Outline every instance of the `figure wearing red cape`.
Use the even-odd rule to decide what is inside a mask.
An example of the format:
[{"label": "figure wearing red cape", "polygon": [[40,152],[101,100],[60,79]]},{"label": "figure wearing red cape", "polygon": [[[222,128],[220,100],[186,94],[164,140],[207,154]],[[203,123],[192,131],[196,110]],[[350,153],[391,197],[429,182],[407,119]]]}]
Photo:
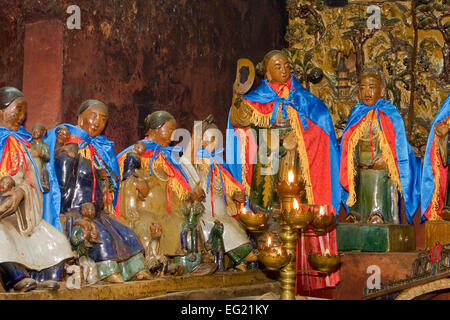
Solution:
[{"label": "figure wearing red cape", "polygon": [[[338,176],[339,168],[339,151],[332,121],[328,109],[323,102],[306,90],[302,86],[292,75],[286,83],[278,84],[271,84],[265,79],[258,88],[243,96],[243,104],[248,107],[251,112],[249,122],[251,126],[258,128],[274,128],[280,122],[288,120],[293,130],[297,144],[297,151],[300,158],[300,176],[305,185],[306,201],[310,204],[329,204],[338,215],[341,199],[341,195]],[[251,129],[234,127],[231,123],[232,109],[228,123],[227,138],[227,161],[235,178],[244,185],[249,195],[251,186],[257,147],[254,137],[245,133]],[[337,253],[335,229],[325,236],[318,236],[314,233],[309,233],[302,232],[298,240],[296,270],[314,270],[309,264],[307,256],[310,251],[324,253],[328,249],[331,254]],[[296,280],[297,293],[300,289],[311,290],[335,286],[341,280],[338,271],[328,276],[312,273],[299,273]]]},{"label": "figure wearing red cape", "polygon": [[[416,158],[412,149],[407,140],[403,121],[400,114],[395,106],[388,101],[381,98],[373,105],[369,106],[360,102],[353,108],[342,137],[341,151],[340,181],[343,188],[343,201],[348,206],[353,206],[356,201],[355,174],[356,172],[354,160],[354,152],[358,142],[367,126],[377,127],[380,138],[380,147],[383,158],[386,164],[388,174],[393,184],[404,198],[406,216],[408,223],[412,224],[413,217],[418,207],[420,196],[420,169],[421,163],[420,159]],[[400,217],[398,220],[401,223]]]},{"label": "figure wearing red cape", "polygon": [[[423,162],[421,190],[422,188],[421,199],[421,218],[422,222],[428,220],[442,220],[442,211],[447,202],[448,194],[448,151],[447,149],[448,133],[445,132],[450,125],[450,94],[444,102],[432,123],[432,126],[430,130],[426,150]],[[445,127],[444,136],[438,138],[439,127]]]},{"label": "figure wearing red cape", "polygon": [[[169,215],[170,213],[170,203],[171,191],[176,193],[176,194],[181,200],[187,193],[191,191],[186,175],[180,165],[175,162],[172,153],[175,149],[172,147],[162,147],[152,141],[147,137],[142,140],[146,146],[146,151],[140,156],[142,163],[142,168],[150,171],[150,175],[154,166],[162,167],[168,176],[169,178],[169,189],[167,190],[168,198],[168,203]],[[122,178],[124,174],[124,162],[128,153],[132,151],[134,146],[130,146],[122,151],[117,157],[118,162],[121,175]],[[116,215],[119,220],[120,217],[120,201],[118,201],[116,205]]]}]

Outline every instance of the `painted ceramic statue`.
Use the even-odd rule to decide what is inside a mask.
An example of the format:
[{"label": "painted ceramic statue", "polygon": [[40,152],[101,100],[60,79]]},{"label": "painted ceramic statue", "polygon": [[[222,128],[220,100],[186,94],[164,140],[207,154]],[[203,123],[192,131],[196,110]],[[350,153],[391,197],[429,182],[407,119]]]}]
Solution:
[{"label": "painted ceramic statue", "polygon": [[28,291],[37,287],[43,287],[55,289],[59,287],[58,281],[62,280],[65,261],[73,257],[68,239],[58,230],[42,219],[44,213],[42,186],[40,180],[40,176],[42,168],[41,157],[32,155],[30,151],[32,136],[22,126],[27,110],[27,101],[23,95],[18,89],[10,87],[2,87],[0,91],[0,144],[1,154],[0,169],[1,183],[0,216],[0,273],[4,287],[8,290],[13,288],[19,291]]},{"label": "painted ceramic statue", "polygon": [[416,158],[406,136],[403,120],[397,108],[384,98],[385,94],[385,83],[384,76],[377,66],[364,66],[360,76],[360,102],[353,108],[342,137],[341,150],[340,180],[344,190],[344,201],[350,209],[350,213],[347,219],[352,222],[397,224],[401,222],[399,212],[399,195],[404,198],[407,219],[410,224],[418,206],[420,198],[420,159]]},{"label": "painted ceramic statue", "polygon": [[[135,145],[128,147],[117,156],[121,172],[120,202],[116,207],[116,213],[124,223],[131,225],[143,242],[147,242],[151,239],[150,226],[154,223],[160,224],[164,231],[159,240],[159,249],[161,254],[169,256],[177,256],[185,254],[181,247],[180,236],[184,219],[181,209],[183,201],[191,190],[186,176],[177,159],[177,150],[170,146],[172,134],[176,127],[176,120],[171,114],[165,111],[156,111],[145,118],[146,136],[142,141],[145,145],[145,152],[136,151]],[[130,153],[136,153],[131,158]],[[140,168],[136,164],[140,162]]]},{"label": "painted ceramic statue", "polygon": [[[111,282],[121,282],[136,279],[143,279],[150,278],[144,256],[144,249],[136,233],[116,219],[108,204],[116,202],[118,185],[119,169],[113,149],[113,142],[101,135],[107,123],[109,115],[107,105],[97,100],[86,100],[81,105],[78,111],[78,125],[64,124],[49,131],[45,140],[50,148],[50,160],[48,168],[51,185],[51,191],[46,199],[46,205],[53,210],[53,215],[47,218],[55,224],[59,225],[59,216],[63,222],[64,230],[68,238],[72,235],[72,231],[77,221],[82,218],[80,211],[83,204],[90,202],[95,205],[95,216],[91,219],[95,226],[98,240],[88,248],[87,255],[96,262],[99,279]],[[54,157],[57,150],[59,155]],[[69,138],[67,135],[67,128],[69,132]]]},{"label": "painted ceramic statue", "polygon": [[443,104],[432,123],[432,126],[429,135],[423,162],[422,180],[421,189],[421,217],[422,221],[429,220],[441,220],[444,216],[447,221],[450,217],[450,195],[449,186],[450,180],[448,177],[449,172],[448,167],[450,160],[448,151],[450,141],[448,138],[450,123],[450,94]]},{"label": "painted ceramic statue", "polygon": [[[227,151],[226,158],[232,169],[233,176],[243,184],[250,199],[250,206],[253,210],[271,212],[280,205],[275,189],[276,183],[280,180],[287,180],[289,170],[293,170],[296,178],[303,187],[301,201],[310,204],[327,204],[332,206],[337,215],[341,200],[341,191],[338,178],[339,166],[339,151],[331,117],[325,104],[311,93],[304,89],[297,79],[290,74],[291,69],[287,56],[281,51],[273,50],[265,56],[259,68],[265,78],[258,88],[234,100],[229,116],[227,136]],[[325,253],[323,243],[333,251],[337,250],[334,230],[329,237],[312,235],[305,238],[303,233],[299,240],[299,246],[306,255],[311,250]],[[300,285],[307,289],[317,289],[334,285],[340,280],[337,272],[328,277],[313,280],[307,275],[299,277]],[[307,259],[297,259],[297,269],[310,269]]]},{"label": "painted ceramic statue", "polygon": [[[224,249],[231,261],[233,266],[242,271],[247,270],[249,262],[256,261],[256,256],[245,229],[241,223],[236,219],[238,211],[245,201],[245,190],[241,184],[232,176],[228,167],[221,156],[223,148],[217,149],[221,140],[222,135],[211,119],[209,123],[204,120],[202,127],[199,131],[198,137],[194,134],[193,139],[198,140],[189,145],[186,152],[181,159],[181,164],[189,179],[189,182],[192,188],[199,187],[206,191],[205,211],[201,218],[201,226],[205,240],[210,239],[212,230],[216,224],[216,220],[223,224],[224,229],[223,233]],[[192,160],[188,158],[189,153],[192,157]],[[192,151],[197,147],[196,153]]]}]

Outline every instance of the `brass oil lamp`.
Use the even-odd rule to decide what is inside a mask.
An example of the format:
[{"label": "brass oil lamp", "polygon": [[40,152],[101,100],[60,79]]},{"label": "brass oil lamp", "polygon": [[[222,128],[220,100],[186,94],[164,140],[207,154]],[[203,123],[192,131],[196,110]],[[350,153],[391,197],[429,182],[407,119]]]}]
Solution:
[{"label": "brass oil lamp", "polygon": [[239,210],[238,215],[239,219],[245,226],[249,231],[254,232],[260,231],[260,229],[262,229],[266,225],[269,218],[269,214],[260,211],[255,213],[255,212],[246,209],[244,205],[243,205],[241,209]]},{"label": "brass oil lamp", "polygon": [[[298,222],[299,211],[300,207],[296,198],[299,194],[301,190],[300,185],[296,180],[293,171],[289,169],[287,180],[282,180],[278,182],[277,189],[281,202],[281,215],[283,219],[281,223],[281,228],[280,237],[283,243],[283,247],[290,256],[289,263],[281,269],[280,274],[282,289],[280,300],[295,300],[295,295],[294,291],[295,285],[296,272],[294,263],[296,254],[296,243],[298,236],[296,229],[296,226],[300,226],[305,222],[291,224],[288,222]],[[287,217],[288,221],[285,220]]]},{"label": "brass oil lamp", "polygon": [[313,221],[314,217],[314,211],[308,206],[303,204],[299,204],[296,198],[293,198],[292,206],[292,210],[283,210],[282,213],[283,220],[290,225],[295,229],[303,229]]},{"label": "brass oil lamp", "polygon": [[281,268],[285,266],[291,259],[291,257],[281,245],[277,246],[273,244],[272,239],[269,235],[267,239],[266,245],[259,249],[258,259],[268,270],[277,271]]},{"label": "brass oil lamp", "polygon": [[327,232],[327,230],[336,224],[336,217],[333,211],[329,212],[328,207],[328,205],[311,205],[310,207],[313,209],[314,213],[314,217],[312,221],[312,225],[313,225],[316,232],[319,233],[323,233]]},{"label": "brass oil lamp", "polygon": [[327,273],[330,273],[338,267],[340,263],[340,256],[335,254],[331,256],[329,249],[326,249],[325,254],[321,254],[309,252],[308,259],[310,263],[313,267],[319,271]]}]

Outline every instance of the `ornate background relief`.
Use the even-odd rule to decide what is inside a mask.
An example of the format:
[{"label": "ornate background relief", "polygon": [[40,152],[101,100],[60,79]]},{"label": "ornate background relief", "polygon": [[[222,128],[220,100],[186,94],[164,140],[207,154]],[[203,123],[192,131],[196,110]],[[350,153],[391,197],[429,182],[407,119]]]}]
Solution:
[{"label": "ornate background relief", "polygon": [[371,62],[379,65],[385,73],[388,99],[397,106],[404,119],[410,141],[419,155],[423,154],[431,122],[450,91],[450,0],[393,1],[331,0],[287,0],[285,5],[290,18],[285,37],[289,45],[288,52],[293,62],[296,75],[304,86],[324,101],[330,109],[338,138],[342,135],[342,131],[352,108],[358,101],[358,75],[363,65]]}]

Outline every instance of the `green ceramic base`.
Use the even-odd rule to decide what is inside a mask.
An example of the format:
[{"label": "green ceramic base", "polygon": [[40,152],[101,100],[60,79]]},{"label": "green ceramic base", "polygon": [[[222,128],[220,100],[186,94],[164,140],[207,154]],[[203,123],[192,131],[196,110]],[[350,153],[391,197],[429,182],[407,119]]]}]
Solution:
[{"label": "green ceramic base", "polygon": [[385,224],[359,224],[341,223],[336,226],[337,236],[338,251],[355,251],[353,250],[368,252],[403,252],[415,250],[415,245],[416,241],[415,236],[415,229],[413,225]]},{"label": "green ceramic base", "polygon": [[192,255],[191,253],[185,256],[175,256],[174,258],[174,262],[178,264],[180,264],[184,266],[184,274],[188,274],[192,272],[197,266],[201,264],[201,253],[196,253],[196,260],[192,262],[188,260],[191,256]]}]

